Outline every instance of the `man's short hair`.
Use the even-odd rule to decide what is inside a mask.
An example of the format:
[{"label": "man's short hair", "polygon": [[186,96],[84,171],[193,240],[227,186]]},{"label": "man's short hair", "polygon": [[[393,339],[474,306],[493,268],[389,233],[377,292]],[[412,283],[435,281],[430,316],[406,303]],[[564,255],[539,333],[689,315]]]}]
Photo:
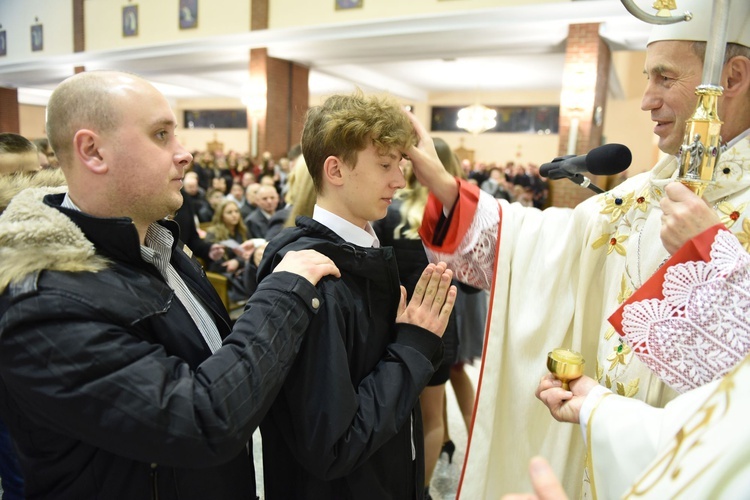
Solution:
[{"label": "man's short hair", "polygon": [[393,98],[385,96],[366,96],[359,91],[351,95],[335,95],[328,98],[321,106],[313,107],[308,111],[302,134],[301,144],[303,155],[317,192],[322,192],[323,166],[328,156],[336,156],[346,163],[354,167],[357,161],[357,154],[372,144],[380,151],[385,152],[393,149],[404,150],[417,143],[416,132],[405,113]]},{"label": "man's short hair", "polygon": [[[92,71],[78,74],[62,82],[53,92],[48,102],[46,130],[50,144],[63,165],[71,159],[73,137],[79,129],[92,129],[100,134],[114,130],[119,120],[119,112],[112,94],[113,80],[118,74],[106,71]],[[136,79],[140,79],[136,75],[132,75]]]},{"label": "man's short hair", "polygon": [[261,192],[267,192],[276,194],[278,197],[278,191],[273,185],[265,184],[261,184],[258,189],[257,193],[258,193],[259,196]]},{"label": "man's short hair", "polygon": [[39,170],[41,165],[38,151],[35,145],[26,138],[18,134],[12,133],[0,133],[0,175],[12,174],[18,172],[33,172]]},{"label": "man's short hair", "polygon": [[224,192],[220,189],[211,187],[213,188],[211,188],[207,189],[205,197],[207,201],[208,200],[214,195],[218,193],[219,194],[223,197],[224,196],[225,196]]},{"label": "man's short hair", "polygon": [[28,139],[18,134],[12,133],[0,133],[0,154],[13,154],[36,153],[38,148]]},{"label": "man's short hair", "polygon": [[[740,56],[750,59],[750,48],[744,46],[739,44],[732,43],[728,43],[725,50],[724,59],[724,63],[727,63],[732,58]],[[707,42],[696,41],[691,43],[692,50],[700,60],[704,60],[707,47]]]}]

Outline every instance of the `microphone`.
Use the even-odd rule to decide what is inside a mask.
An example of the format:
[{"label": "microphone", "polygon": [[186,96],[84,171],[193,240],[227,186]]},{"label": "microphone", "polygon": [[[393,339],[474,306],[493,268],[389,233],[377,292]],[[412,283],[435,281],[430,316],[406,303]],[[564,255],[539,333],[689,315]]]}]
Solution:
[{"label": "microphone", "polygon": [[540,175],[553,180],[567,178],[578,184],[589,188],[598,193],[604,191],[592,184],[590,180],[581,174],[590,173],[594,175],[613,175],[628,169],[632,160],[632,155],[629,148],[621,144],[612,143],[603,145],[593,149],[588,154],[579,156],[568,155],[555,158],[552,162],[543,164],[540,168]]},{"label": "microphone", "polygon": [[632,155],[629,148],[621,144],[612,143],[603,145],[593,149],[588,154],[579,156],[568,155],[555,158],[552,162],[543,164],[540,168],[540,174],[553,180],[569,177],[577,173],[590,173],[594,175],[611,175],[619,173],[627,169],[632,161]]}]

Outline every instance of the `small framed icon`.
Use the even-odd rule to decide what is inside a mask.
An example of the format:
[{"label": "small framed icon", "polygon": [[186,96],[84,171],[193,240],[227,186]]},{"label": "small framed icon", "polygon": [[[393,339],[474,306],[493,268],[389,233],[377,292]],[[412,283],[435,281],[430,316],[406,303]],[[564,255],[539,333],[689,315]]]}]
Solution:
[{"label": "small framed icon", "polygon": [[127,37],[138,36],[138,5],[136,4],[132,5],[123,6],[122,11],[122,36]]},{"label": "small framed icon", "polygon": [[196,28],[198,24],[198,0],[180,0],[179,5],[179,29],[189,29]]},{"label": "small framed icon", "polygon": [[0,56],[6,56],[7,54],[7,38],[6,31],[4,30],[0,30]]},{"label": "small framed icon", "polygon": [[31,50],[35,52],[36,51],[42,51],[44,47],[43,30],[43,25],[41,24],[31,25]]},{"label": "small framed icon", "polygon": [[338,10],[361,8],[363,7],[363,0],[335,0],[335,9]]}]

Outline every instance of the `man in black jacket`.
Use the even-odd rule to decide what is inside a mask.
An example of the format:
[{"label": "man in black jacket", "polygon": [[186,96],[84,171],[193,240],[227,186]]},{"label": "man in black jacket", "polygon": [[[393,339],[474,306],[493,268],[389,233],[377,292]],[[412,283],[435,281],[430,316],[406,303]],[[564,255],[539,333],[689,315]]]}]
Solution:
[{"label": "man in black jacket", "polygon": [[330,97],[324,104],[309,111],[302,137],[302,150],[318,195],[312,218],[298,217],[296,227],[284,230],[267,245],[258,275],[263,280],[287,252],[313,248],[330,257],[341,270],[341,280],[322,279],[318,287],[326,302],[309,327],[299,354],[277,399],[262,424],[265,493],[268,500],[305,499],[423,499],[424,489],[424,453],[418,397],[442,360],[442,337],[455,300],[455,287],[449,287],[452,274],[443,263],[426,267],[407,307],[405,289],[400,286],[393,248],[381,248],[369,221],[383,218],[396,190],[406,184],[399,164],[404,151],[416,141],[413,127],[400,107],[391,100],[356,95]]},{"label": "man in black jacket", "polygon": [[254,475],[246,443],[270,405],[290,367],[306,329],[324,301],[313,286],[325,275],[340,274],[331,260],[313,251],[290,254],[261,285],[232,331],[224,308],[196,261],[189,258],[178,241],[177,224],[163,219],[182,204],[181,179],[191,157],[175,138],[176,119],[166,100],[152,85],[133,75],[114,72],[85,72],[65,80],[51,95],[47,111],[47,133],[67,180],[69,190],[27,189],[16,195],[0,219],[0,412],[18,448],[28,498],[51,499],[247,499],[255,496]]}]

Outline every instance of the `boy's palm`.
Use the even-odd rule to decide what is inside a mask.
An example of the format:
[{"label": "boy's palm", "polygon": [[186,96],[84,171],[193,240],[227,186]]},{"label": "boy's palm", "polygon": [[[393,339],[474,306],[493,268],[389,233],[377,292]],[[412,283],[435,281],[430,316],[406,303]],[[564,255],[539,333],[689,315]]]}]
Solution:
[{"label": "boy's palm", "polygon": [[426,329],[441,337],[447,326],[450,314],[455,303],[456,295],[456,287],[450,285],[454,273],[446,267],[445,263],[441,262],[436,265],[430,263],[425,270],[416,286],[411,300],[406,305],[406,290],[401,286],[401,298],[396,322],[413,324]]}]

